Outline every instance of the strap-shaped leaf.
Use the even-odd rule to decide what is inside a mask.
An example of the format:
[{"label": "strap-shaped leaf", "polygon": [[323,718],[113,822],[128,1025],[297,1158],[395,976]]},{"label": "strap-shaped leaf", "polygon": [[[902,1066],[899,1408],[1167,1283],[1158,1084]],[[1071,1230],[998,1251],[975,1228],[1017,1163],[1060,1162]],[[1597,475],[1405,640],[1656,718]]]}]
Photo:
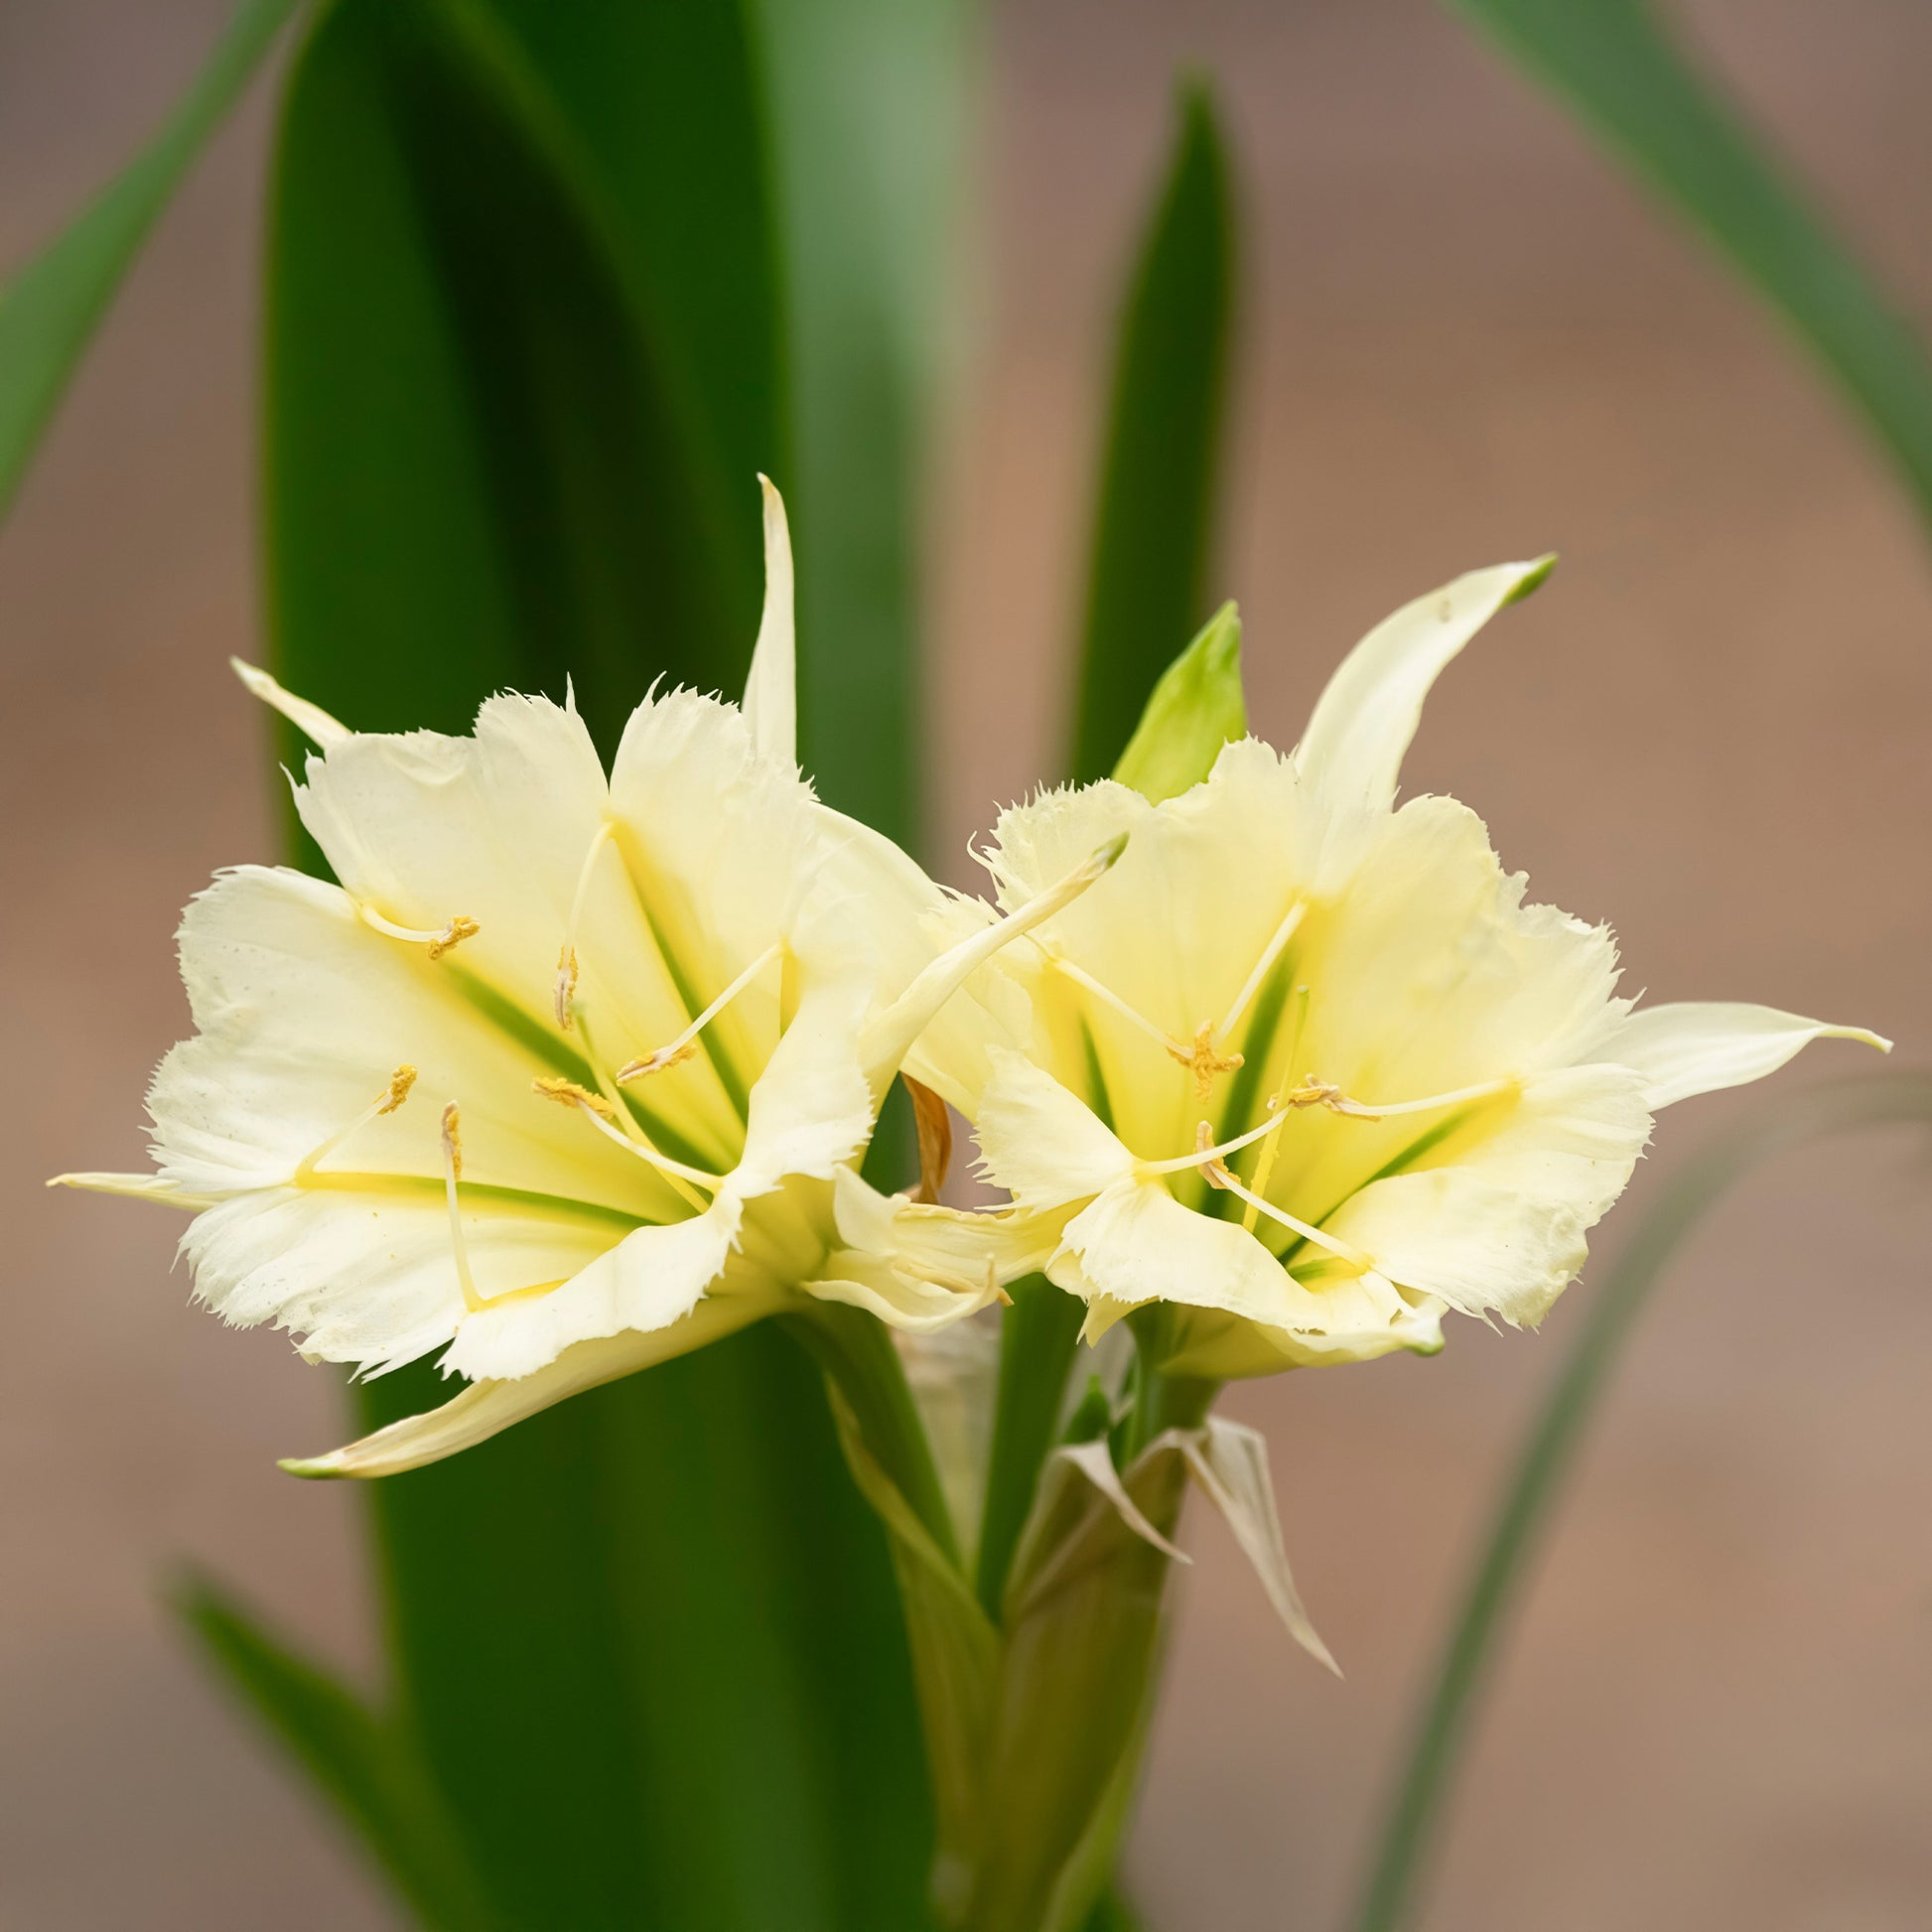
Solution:
[{"label": "strap-shaped leaf", "polygon": [[927,416],[947,338],[957,175],[978,7],[960,0],[746,0],[766,89],[775,227],[787,324],[781,346],[794,430],[785,468],[772,471],[793,510],[798,551],[799,712],[802,758],[829,802],[915,848],[919,821],[918,545]]},{"label": "strap-shaped leaf", "polygon": [[246,0],[159,132],[69,226],[0,290],[0,516],[4,515],[36,447],[88,342],[152,226],[213,131],[218,127],[299,0]]},{"label": "strap-shaped leaf", "polygon": [[1073,775],[1084,782],[1114,767],[1159,677],[1201,621],[1204,578],[1210,556],[1235,281],[1235,233],[1224,146],[1211,96],[1198,82],[1182,91],[1175,149],[1143,241],[1123,312],[1099,481],[1072,749]]},{"label": "strap-shaped leaf", "polygon": [[[580,9],[519,0],[342,0],[323,19],[291,78],[274,185],[269,300],[268,589],[283,680],[359,728],[466,728],[477,701],[499,684],[563,694],[566,675],[605,746],[655,675],[736,692],[759,624],[759,469],[785,481],[784,355],[757,54],[730,0]],[[817,1373],[782,1334],[762,1328],[565,1404],[443,1465],[371,1485],[397,1688],[496,1912],[520,1932],[762,1932],[920,1924],[932,1823],[910,1674],[885,1539],[846,1475]],[[365,1425],[430,1406],[449,1392],[425,1369],[366,1385]]]},{"label": "strap-shaped leaf", "polygon": [[1593,131],[1704,233],[1829,370],[1901,469],[1924,516],[1932,520],[1932,372],[1917,335],[1740,113],[1702,74],[1648,0],[1449,0],[1573,108]]},{"label": "strap-shaped leaf", "polygon": [[174,1607],[205,1656],[304,1769],[428,1932],[489,1932],[495,1922],[431,1776],[412,1738],[369,1709],[332,1676],[271,1636],[216,1584],[198,1577],[178,1592]]},{"label": "strap-shaped leaf", "polygon": [[1510,1469],[1418,1717],[1401,1772],[1376,1833],[1366,1881],[1352,1924],[1356,1932],[1398,1932],[1416,1921],[1416,1894],[1463,1754],[1476,1705],[1539,1544],[1561,1498],[1562,1487],[1638,1319],[1683,1242],[1735,1182],[1774,1157],[1816,1137],[1856,1128],[1907,1123],[1932,1128],[1932,1075],[1908,1072],[1852,1080],[1763,1104],[1682,1170],[1630,1234],[1612,1272],[1588,1291],[1587,1317]]}]

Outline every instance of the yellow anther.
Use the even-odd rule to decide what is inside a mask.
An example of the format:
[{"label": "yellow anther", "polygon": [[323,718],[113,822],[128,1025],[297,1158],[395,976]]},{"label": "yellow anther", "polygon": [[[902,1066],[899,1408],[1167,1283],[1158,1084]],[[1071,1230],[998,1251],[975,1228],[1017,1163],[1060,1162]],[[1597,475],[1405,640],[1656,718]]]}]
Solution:
[{"label": "yellow anther", "polygon": [[616,1119],[616,1109],[606,1098],[566,1078],[553,1076],[539,1076],[531,1083],[536,1093],[561,1104],[581,1106],[607,1119]]},{"label": "yellow anther", "polygon": [[672,1067],[692,1057],[698,1049],[699,1036],[706,1027],[771,964],[789,956],[784,940],[773,941],[738,975],[676,1038],[648,1054],[631,1059],[615,1075],[619,1084]]},{"label": "yellow anther", "polygon": [[1244,1056],[1238,1052],[1223,1054],[1216,1049],[1214,1029],[1211,1023],[1204,1023],[1199,1027],[1190,1047],[1168,1040],[1166,1046],[1170,1055],[1192,1071],[1198,1097],[1205,1100],[1211,1092],[1214,1080],[1222,1074],[1236,1070],[1244,1064]]},{"label": "yellow anther", "polygon": [[1341,1088],[1333,1083],[1320,1080],[1311,1074],[1306,1076],[1291,1090],[1281,1096],[1282,1104],[1298,1109],[1317,1105],[1324,1105],[1336,1112],[1357,1111]]},{"label": "yellow anther", "polygon": [[315,1147],[297,1163],[291,1174],[292,1183],[304,1182],[314,1173],[320,1163],[344,1145],[350,1137],[379,1117],[396,1112],[408,1097],[417,1079],[417,1068],[405,1062],[395,1068],[386,1086],[373,1102],[344,1126]]},{"label": "yellow anther", "polygon": [[463,941],[476,935],[481,929],[479,921],[465,914],[453,915],[441,930],[411,928],[391,920],[368,904],[358,901],[355,905],[357,916],[372,929],[404,942],[426,946],[428,959],[436,960]]},{"label": "yellow anther", "polygon": [[695,1039],[688,1039],[676,1044],[658,1049],[650,1054],[631,1059],[617,1071],[616,1078],[620,1085],[673,1067],[693,1058],[700,1049]]},{"label": "yellow anther", "polygon": [[443,930],[429,943],[426,956],[434,962],[463,941],[478,934],[481,929],[479,921],[467,915],[458,914],[453,916]]},{"label": "yellow anther", "polygon": [[463,1160],[460,1125],[460,1110],[457,1102],[451,1101],[443,1109],[441,1120],[442,1147],[452,1180],[461,1180]]},{"label": "yellow anther", "polygon": [[560,952],[554,991],[555,1017],[560,1031],[568,1033],[572,1027],[571,1004],[579,979],[579,962],[575,947],[566,941]]}]

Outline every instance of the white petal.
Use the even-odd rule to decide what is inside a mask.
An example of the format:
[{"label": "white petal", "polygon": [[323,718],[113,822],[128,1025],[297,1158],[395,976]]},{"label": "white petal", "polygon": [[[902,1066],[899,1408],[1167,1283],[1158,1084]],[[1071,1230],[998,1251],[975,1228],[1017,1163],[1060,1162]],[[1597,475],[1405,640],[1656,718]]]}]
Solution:
[{"label": "white petal", "polygon": [[325,1456],[284,1460],[281,1466],[295,1474],[310,1477],[371,1477],[397,1473],[435,1462],[489,1439],[503,1430],[571,1396],[689,1351],[734,1331],[757,1313],[736,1302],[707,1301],[680,1323],[645,1334],[626,1333],[612,1340],[581,1344],[539,1372],[518,1380],[477,1383],[437,1409],[391,1425]]},{"label": "white petal", "polygon": [[325,751],[348,739],[352,733],[321,708],[289,691],[267,672],[232,655],[229,664],[249,692],[288,719],[314,743]]},{"label": "white petal", "polygon": [[[378,1372],[420,1357],[453,1337],[466,1313],[441,1182],[356,1189],[278,1188],[251,1192],[220,1203],[193,1221],[181,1244],[194,1270],[197,1298],[236,1326],[269,1323],[294,1333],[310,1358],[347,1362]],[[486,1297],[572,1277],[624,1237],[628,1222],[570,1211],[566,1202],[547,1212],[527,1201],[503,1202],[466,1190],[464,1221],[467,1251],[478,1288]]]},{"label": "white petal", "polygon": [[[464,1316],[442,1366],[475,1381],[515,1379],[536,1373],[574,1344],[665,1329],[690,1315],[725,1271],[743,1212],[738,1199],[726,1192],[704,1213],[674,1224],[636,1228],[548,1293],[503,1300]],[[764,1313],[775,1301],[753,1294],[711,1297]]]},{"label": "white petal", "polygon": [[1155,1300],[1217,1309],[1255,1320],[1291,1327],[1320,1317],[1307,1291],[1291,1279],[1268,1249],[1236,1221],[1218,1220],[1180,1205],[1159,1181],[1128,1180],[1109,1186],[1067,1224],[1062,1243],[1078,1259],[1083,1276],[1097,1292],[1129,1305]]},{"label": "white petal", "polygon": [[796,766],[795,640],[793,565],[786,515],[781,495],[767,478],[759,477],[762,498],[765,580],[763,611],[745,691],[743,711],[759,757]]},{"label": "white petal", "polygon": [[828,1255],[822,1275],[802,1285],[816,1299],[863,1309],[898,1331],[915,1335],[935,1334],[990,1306],[998,1298],[995,1282],[986,1278],[977,1292],[964,1292],[936,1286],[893,1266],[889,1260],[855,1250],[839,1249]]},{"label": "white petal", "polygon": [[1432,1296],[1471,1314],[1493,1309],[1514,1324],[1535,1325],[1585,1263],[1587,1231],[1621,1192],[1648,1136],[1650,1120],[1638,1079],[1628,1068],[1605,1065],[1563,1070],[1530,1083],[1497,1127],[1454,1162],[1372,1181],[1323,1223],[1326,1230],[1366,1252],[1380,1272],[1405,1289]]},{"label": "white petal", "polygon": [[1313,1627],[1296,1587],[1285,1549],[1272,1483],[1265,1441],[1252,1429],[1215,1417],[1200,1432],[1178,1432],[1180,1449],[1200,1488],[1228,1524],[1256,1572],[1271,1602],[1294,1638],[1311,1655],[1340,1677],[1339,1667]]},{"label": "white petal", "polygon": [[864,1002],[864,986],[833,981],[808,990],[752,1089],[744,1151],[732,1184],[746,1200],[770,1190],[788,1173],[830,1180],[836,1168],[855,1157],[865,1146],[873,1127],[872,1095],[858,1063],[857,1035]]},{"label": "white petal", "polygon": [[993,1212],[964,1210],[879,1193],[851,1167],[844,1167],[834,1176],[836,1216],[840,1237],[851,1248],[884,1257],[920,1278],[978,1289],[991,1262],[996,1280],[1003,1285],[1042,1268],[1057,1246],[1067,1213],[1021,1210]]},{"label": "white petal", "polygon": [[1046,1071],[1013,1052],[997,1051],[991,1055],[993,1070],[983,1097],[976,1129],[984,1177],[1011,1192],[1023,1207],[1047,1208],[1086,1198],[1133,1173],[1134,1156],[1082,1103]]},{"label": "white petal", "polygon": [[443,1169],[439,1111],[453,1099],[461,1108],[466,1180],[611,1208],[632,1221],[671,1218],[684,1210],[646,1165],[614,1148],[575,1114],[532,1093],[533,1078],[570,1071],[570,1055],[546,1057],[543,1033],[507,1033],[441,963],[368,929],[340,889],[289,871],[247,868],[222,876],[189,906],[180,934],[182,970],[200,1035],[172,1049],[158,1072],[149,1097],[161,1172],[191,1194],[284,1181],[303,1158],[364,1113],[403,1063],[418,1068],[412,1097],[393,1112],[365,1123],[322,1163],[323,1177],[356,1173],[418,1177],[440,1190]]},{"label": "white petal", "polygon": [[1321,694],[1295,756],[1296,766],[1317,789],[1332,809],[1353,814],[1386,812],[1393,803],[1401,763],[1415,733],[1426,697],[1438,675],[1493,615],[1543,581],[1554,560],[1547,557],[1470,572],[1401,609],[1369,632],[1344,659]]},{"label": "white petal", "polygon": [[1635,1069],[1646,1079],[1646,1102],[1654,1111],[1694,1095],[1749,1083],[1778,1070],[1813,1040],[1830,1037],[1859,1040],[1888,1052],[1892,1042],[1863,1029],[1821,1023],[1761,1006],[1720,1003],[1681,1003],[1642,1009],[1623,1018],[1601,1042],[1601,1055]]}]

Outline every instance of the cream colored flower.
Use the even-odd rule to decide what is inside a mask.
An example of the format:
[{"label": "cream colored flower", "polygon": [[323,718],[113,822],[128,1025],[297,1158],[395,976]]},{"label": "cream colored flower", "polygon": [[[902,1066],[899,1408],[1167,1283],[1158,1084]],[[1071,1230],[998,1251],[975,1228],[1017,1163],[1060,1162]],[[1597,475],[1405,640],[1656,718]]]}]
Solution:
[{"label": "cream colored flower", "polygon": [[1535,1324],[1585,1261],[1587,1232],[1624,1187],[1659,1108],[1692,1094],[1759,1078],[1826,1034],[1886,1044],[1872,1035],[1745,1005],[1681,1005],[1636,1012],[1613,992],[1618,972],[1610,932],[1525,900],[1523,877],[1504,874],[1475,815],[1450,798],[1422,796],[1395,810],[1397,772],[1432,681],[1489,616],[1542,581],[1547,563],[1476,571],[1396,613],[1343,661],[1290,757],[1252,740],[1227,746],[1206,781],[1158,805],[1114,781],[1047,793],[1003,815],[986,860],[1008,912],[1026,906],[1083,851],[1125,834],[1127,855],[1101,888],[1053,915],[990,968],[1026,991],[1028,1018],[962,1037],[963,1009],[919,1045],[914,1064],[976,1124],[986,1174],[1017,1201],[995,1224],[1008,1268],[1035,1265],[1091,1306],[1090,1334],[1136,1307],[1168,1305],[1152,1342],[1170,1371],[1221,1377],[1439,1346],[1445,1309]]},{"label": "cream colored flower", "polygon": [[[767,596],[744,710],[683,690],[648,697],[629,720],[609,778],[574,707],[513,695],[488,700],[471,737],[355,734],[246,666],[242,677],[317,743],[295,801],[341,884],[255,866],[223,874],[187,910],[180,955],[198,1034],[167,1056],[150,1090],[156,1173],[62,1177],[197,1210],[183,1242],[200,1298],[230,1322],[291,1328],[308,1356],[380,1372],[431,1353],[475,1385],[442,1409],[299,1468],[304,1473],[378,1473],[436,1459],[579,1390],[680,1353],[810,1297],[856,1305],[908,1330],[949,1322],[998,1293],[993,1279],[853,1248],[837,1223],[838,1196],[886,1227],[853,1172],[904,1047],[968,971],[1029,921],[976,929],[943,955],[927,935],[945,925],[942,896],[887,842],[820,806],[794,763],[790,555],[781,504],[766,484]],[[1068,897],[1104,870],[1104,859],[1074,867]]]}]

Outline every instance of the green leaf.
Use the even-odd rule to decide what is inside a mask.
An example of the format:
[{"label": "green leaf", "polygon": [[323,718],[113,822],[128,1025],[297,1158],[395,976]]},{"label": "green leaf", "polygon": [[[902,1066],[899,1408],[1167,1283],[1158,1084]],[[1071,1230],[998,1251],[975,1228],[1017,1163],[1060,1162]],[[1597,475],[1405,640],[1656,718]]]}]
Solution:
[{"label": "green leaf", "polygon": [[0,296],[0,517],[5,515],[35,449],[91,336],[156,219],[265,55],[299,0],[250,0],[240,7],[205,65],[158,133],[68,228],[11,279]]},{"label": "green leaf", "polygon": [[270,1636],[213,1582],[193,1577],[175,1593],[174,1609],[208,1661],[309,1774],[423,1926],[434,1932],[487,1932],[495,1924],[428,1769],[411,1738],[367,1709],[358,1698]]},{"label": "green leaf", "polygon": [[1224,605],[1162,676],[1112,775],[1158,804],[1206,779],[1224,744],[1244,738],[1247,726],[1241,671],[1241,625],[1234,604]]},{"label": "green leaf", "polygon": [[1093,541],[1072,759],[1075,779],[1095,779],[1113,768],[1175,645],[1199,624],[1211,542],[1235,282],[1235,239],[1226,155],[1211,95],[1200,81],[1182,89],[1175,149],[1142,246],[1120,325]]},{"label": "green leaf", "polygon": [[[605,748],[655,675],[737,693],[759,609],[757,468],[784,477],[787,369],[756,52],[730,3],[558,9],[512,0],[339,0],[306,48],[291,80],[275,174],[269,295],[268,598],[284,681],[358,727],[466,729],[477,702],[498,684],[563,695],[566,675]],[[830,1932],[920,1925],[932,1821],[906,1652],[885,1540],[845,1473],[817,1371],[782,1334],[761,1328],[564,1405],[448,1463],[376,1484],[370,1497],[399,1698],[499,1916],[526,1932]],[[366,1425],[431,1405],[449,1392],[421,1367],[362,1389]]]},{"label": "green leaf", "polygon": [[1769,304],[1834,377],[1900,468],[1924,517],[1932,520],[1932,372],[1914,329],[1818,213],[1761,137],[1706,78],[1644,0],[1450,0],[1526,69],[1567,102],[1593,132],[1682,212]]},{"label": "green leaf", "polygon": [[782,352],[796,435],[789,483],[798,561],[800,754],[828,801],[915,849],[919,826],[920,742],[916,574],[929,392],[942,359],[951,306],[950,252],[976,6],[964,0],[747,0],[768,91],[775,221],[788,326]]},{"label": "green leaf", "polygon": [[1552,1392],[1517,1455],[1419,1718],[1403,1770],[1377,1833],[1364,1891],[1352,1923],[1358,1932],[1394,1932],[1414,1922],[1414,1895],[1466,1742],[1476,1701],[1565,1479],[1636,1321],[1670,1261],[1704,1215],[1741,1178],[1770,1159],[1807,1140],[1848,1129],[1902,1122],[1932,1125],[1932,1075],[1910,1074],[1868,1076],[1764,1104],[1680,1173],[1637,1226],[1607,1280],[1576,1292],[1587,1297],[1587,1313]]}]

